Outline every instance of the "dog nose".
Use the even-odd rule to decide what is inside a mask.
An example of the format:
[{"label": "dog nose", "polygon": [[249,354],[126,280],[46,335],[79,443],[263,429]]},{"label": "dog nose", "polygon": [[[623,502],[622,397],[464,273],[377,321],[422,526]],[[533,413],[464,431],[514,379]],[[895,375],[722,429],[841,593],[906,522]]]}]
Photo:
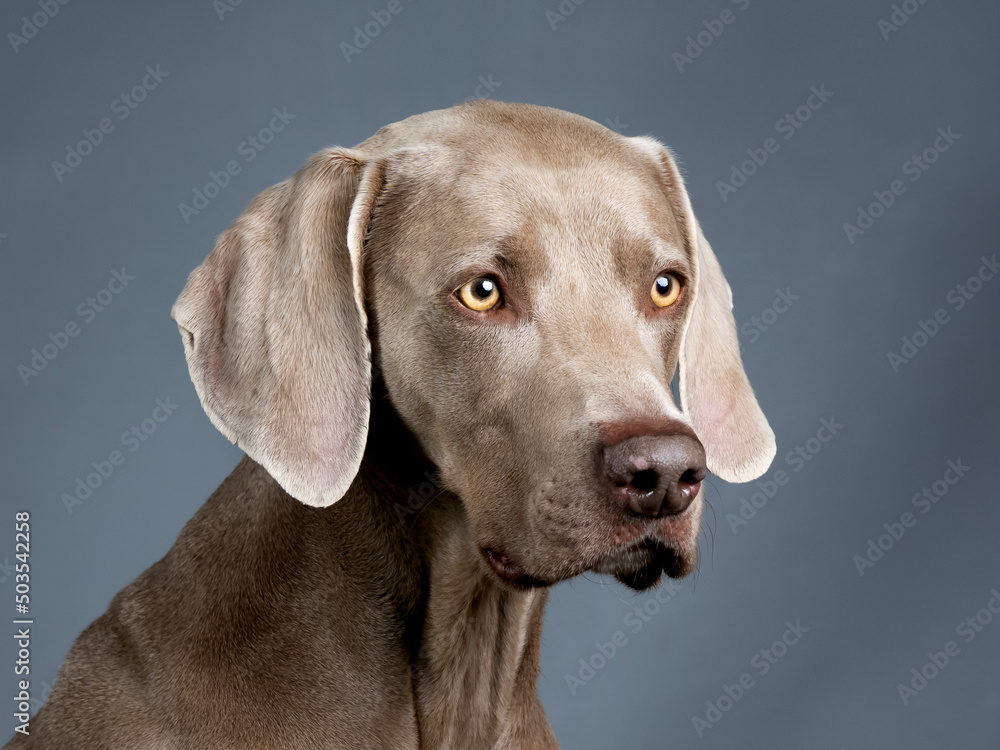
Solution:
[{"label": "dog nose", "polygon": [[628,511],[637,515],[656,517],[678,514],[684,511],[694,499],[707,472],[705,451],[699,440],[685,434],[635,436],[603,448],[603,466],[606,479],[612,484],[615,495],[621,500]]}]

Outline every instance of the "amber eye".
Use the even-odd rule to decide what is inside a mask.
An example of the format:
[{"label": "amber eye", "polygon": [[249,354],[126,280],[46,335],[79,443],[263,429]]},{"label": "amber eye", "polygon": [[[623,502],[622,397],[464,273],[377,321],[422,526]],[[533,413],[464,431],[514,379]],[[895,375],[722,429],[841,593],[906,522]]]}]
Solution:
[{"label": "amber eye", "polygon": [[679,297],[682,287],[681,281],[679,277],[672,273],[662,273],[655,280],[650,292],[654,304],[659,307],[667,307],[675,303]]},{"label": "amber eye", "polygon": [[457,290],[456,294],[463,305],[472,310],[482,312],[490,310],[498,306],[501,300],[499,286],[496,280],[490,277],[479,277],[465,284]]}]

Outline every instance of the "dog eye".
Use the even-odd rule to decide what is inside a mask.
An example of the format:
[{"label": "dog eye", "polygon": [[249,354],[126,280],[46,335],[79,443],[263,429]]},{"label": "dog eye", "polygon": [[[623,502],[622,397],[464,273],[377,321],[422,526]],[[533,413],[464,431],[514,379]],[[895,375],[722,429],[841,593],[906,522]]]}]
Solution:
[{"label": "dog eye", "polygon": [[499,285],[496,280],[490,277],[479,277],[465,284],[457,290],[456,294],[463,305],[474,311],[487,311],[498,306],[501,300]]},{"label": "dog eye", "polygon": [[667,307],[675,303],[679,297],[682,287],[681,279],[673,273],[666,272],[661,274],[655,279],[650,292],[651,297],[654,303],[658,307]]}]

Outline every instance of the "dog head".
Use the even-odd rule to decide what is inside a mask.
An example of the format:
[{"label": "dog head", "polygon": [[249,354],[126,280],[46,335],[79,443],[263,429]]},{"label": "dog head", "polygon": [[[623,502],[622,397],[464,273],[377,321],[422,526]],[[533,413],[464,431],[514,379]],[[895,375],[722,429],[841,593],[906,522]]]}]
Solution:
[{"label": "dog head", "polygon": [[[291,495],[310,505],[330,505],[342,496],[356,475],[367,440],[370,379],[368,314],[372,314],[376,356],[392,405],[467,509],[471,539],[491,573],[512,586],[547,585],[587,570],[614,574],[635,589],[653,584],[663,571],[678,577],[693,569],[702,503],[700,487],[707,468],[728,481],[746,481],[764,473],[775,452],[774,438],[742,370],[729,288],[692,212],[681,178],[668,150],[651,138],[626,138],[582,117],[541,107],[480,101],[415,117],[388,127],[354,149],[331,149],[315,155],[293,178],[262,193],[224,235],[194,274],[174,307],[194,384],[213,423],[271,473]],[[680,407],[674,404],[670,383],[679,369]]]}]

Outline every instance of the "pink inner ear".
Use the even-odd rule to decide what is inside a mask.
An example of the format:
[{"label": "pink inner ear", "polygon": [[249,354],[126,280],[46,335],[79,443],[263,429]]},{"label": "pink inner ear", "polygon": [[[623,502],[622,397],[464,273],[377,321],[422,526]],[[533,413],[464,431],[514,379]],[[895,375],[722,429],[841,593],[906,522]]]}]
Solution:
[{"label": "pink inner ear", "polygon": [[[689,402],[685,406],[699,439],[703,442],[709,462],[709,468],[717,474],[713,458],[730,455],[738,446],[734,445],[736,438],[733,422],[732,405],[717,389],[708,389],[704,383],[698,384],[696,374],[691,377],[692,382],[688,391],[690,395]],[[712,395],[706,395],[712,391],[716,392]],[[696,393],[703,394],[695,397]]]},{"label": "pink inner ear", "polygon": [[705,448],[708,468],[719,477],[730,482],[745,482],[757,478],[767,470],[776,452],[773,434],[741,373],[729,372],[722,369],[713,377],[698,371],[690,373],[682,391],[683,407]]},{"label": "pink inner ear", "polygon": [[719,402],[713,402],[710,406],[698,408],[692,416],[696,429],[705,447],[708,466],[717,475],[722,476],[727,473],[727,467],[738,461],[741,451],[741,441],[737,433],[732,414],[726,411]]},{"label": "pink inner ear", "polygon": [[704,443],[708,468],[720,478],[733,483],[747,482],[761,476],[769,467],[776,452],[773,435],[766,426],[762,428],[732,414],[726,415],[719,411],[708,421],[703,431],[705,435]]},{"label": "pink inner ear", "polygon": [[714,445],[731,442],[730,436],[732,432],[731,415],[729,408],[724,408],[720,399],[713,399],[707,403],[703,398],[697,405],[691,404],[691,417],[695,425],[696,431],[702,441]]}]

